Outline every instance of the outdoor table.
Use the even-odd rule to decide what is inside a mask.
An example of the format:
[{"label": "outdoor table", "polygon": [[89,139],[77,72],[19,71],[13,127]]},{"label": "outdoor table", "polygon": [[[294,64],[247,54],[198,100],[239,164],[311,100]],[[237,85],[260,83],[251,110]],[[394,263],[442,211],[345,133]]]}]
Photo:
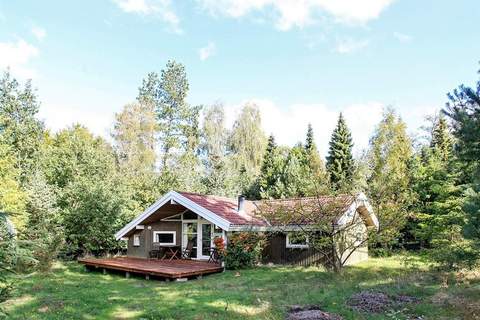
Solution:
[{"label": "outdoor table", "polygon": [[180,259],[180,256],[181,246],[174,245],[172,246],[160,246],[166,251],[161,259],[162,260],[166,259],[169,255],[169,259],[168,260]]}]

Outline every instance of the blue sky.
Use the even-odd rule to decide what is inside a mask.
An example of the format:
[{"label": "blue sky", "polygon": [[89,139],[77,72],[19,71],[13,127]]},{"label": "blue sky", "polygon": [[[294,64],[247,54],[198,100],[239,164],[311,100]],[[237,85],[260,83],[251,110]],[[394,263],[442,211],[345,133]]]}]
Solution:
[{"label": "blue sky", "polygon": [[366,147],[384,106],[393,105],[407,122],[410,133],[415,134],[424,117],[443,107],[448,92],[462,83],[471,85],[476,81],[480,58],[478,23],[480,19],[480,2],[473,0],[448,1],[444,0],[206,0],[186,1],[152,0],[16,1],[0,0],[0,69],[10,67],[15,76],[21,79],[32,78],[42,101],[40,116],[53,131],[76,122],[82,123],[98,134],[108,137],[115,112],[119,112],[123,105],[134,100],[142,78],[150,71],[160,71],[169,58],[186,64],[190,84],[189,101],[193,104],[209,104],[219,101],[225,103],[229,124],[233,120],[240,106],[249,100],[257,103],[262,111],[265,131],[276,135],[280,143],[292,144],[304,137],[307,123],[312,122],[321,152],[326,153],[329,137],[339,111],[343,111],[352,130],[357,152]]}]

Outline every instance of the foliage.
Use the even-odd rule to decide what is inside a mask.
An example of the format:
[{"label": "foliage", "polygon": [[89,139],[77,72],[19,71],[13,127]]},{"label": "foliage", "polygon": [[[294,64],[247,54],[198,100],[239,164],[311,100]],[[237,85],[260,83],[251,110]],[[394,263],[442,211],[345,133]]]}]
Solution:
[{"label": "foliage", "polygon": [[238,117],[235,121],[229,137],[229,152],[233,153],[232,161],[233,161],[234,174],[238,175],[237,179],[242,190],[247,190],[251,187],[260,171],[263,159],[263,156],[267,141],[267,139],[262,129],[260,112],[257,105],[251,104],[246,104],[242,109]]},{"label": "foliage", "polygon": [[227,152],[227,145],[228,131],[225,127],[225,114],[223,105],[219,104],[216,104],[204,109],[204,116],[202,132],[202,139],[201,147],[203,162],[205,169],[205,175],[203,179],[203,183],[206,193],[227,196],[234,196],[241,192],[236,186],[235,177],[232,173],[233,169],[232,167],[233,163],[230,156]]},{"label": "foliage", "polygon": [[260,256],[263,250],[265,243],[265,237],[261,234],[250,232],[240,232],[234,233],[229,237],[229,242],[225,254],[225,264],[227,269],[232,269],[232,270],[252,267],[256,263],[260,261]]},{"label": "foliage", "polygon": [[[480,79],[474,88],[468,87],[463,85],[448,95],[450,101],[447,104],[444,113],[450,118],[453,130],[453,134],[456,139],[455,152],[461,166],[463,174],[460,178],[467,188],[466,192],[465,203],[463,209],[466,215],[465,223],[458,226],[463,233],[464,238],[459,236],[450,243],[457,244],[456,259],[449,259],[454,261],[456,265],[466,265],[470,268],[480,262],[480,256],[479,252],[480,244],[480,167],[478,159],[480,151]],[[449,266],[455,266],[449,263]]]},{"label": "foliage", "polygon": [[27,213],[27,219],[25,231],[23,233],[23,237],[27,240],[31,242],[30,251],[38,263],[38,266],[41,271],[49,271],[63,244],[64,238],[63,229],[60,224],[60,217],[56,197],[52,189],[47,183],[45,178],[41,172],[37,172],[32,178],[27,191],[28,197],[26,209]]},{"label": "foliage", "polygon": [[348,185],[351,183],[351,179],[353,175],[354,163],[352,153],[353,144],[350,131],[347,126],[342,114],[341,112],[335,129],[334,130],[329,145],[329,150],[326,167],[329,174],[332,186],[335,190],[342,189],[348,189]]},{"label": "foliage", "polygon": [[118,169],[120,176],[121,184],[124,188],[129,200],[128,206],[130,211],[135,212],[139,212],[143,210],[156,200],[161,195],[160,185],[161,187],[160,178],[155,171],[156,159],[156,155],[155,151],[157,126],[153,104],[145,101],[126,105],[121,113],[117,114],[112,135],[114,142],[115,150],[119,165]]},{"label": "foliage", "polygon": [[6,144],[11,147],[11,150],[15,158],[15,168],[19,170],[21,184],[26,185],[30,173],[35,171],[38,154],[43,138],[43,123],[36,119],[39,108],[39,103],[37,97],[30,81],[27,81],[22,88],[16,79],[12,78],[9,71],[5,71],[0,81],[0,133]]},{"label": "foliage", "polygon": [[[7,277],[8,273],[12,270],[15,265],[17,256],[16,253],[16,244],[15,235],[12,223],[8,219],[6,214],[0,212],[0,303],[6,301],[11,295],[13,285]],[[3,311],[3,309],[0,304],[0,318],[7,316]]]},{"label": "foliage", "polygon": [[46,152],[45,168],[44,170],[47,182],[51,185],[57,197],[57,205],[60,211],[61,219],[61,224],[64,228],[67,253],[76,255],[88,252],[100,253],[118,248],[119,244],[114,240],[113,235],[127,219],[127,194],[119,182],[113,149],[102,139],[94,136],[86,129],[78,125],[71,128],[60,131],[51,140]]},{"label": "foliage", "polygon": [[393,109],[387,109],[371,140],[368,160],[370,171],[368,179],[368,194],[374,207],[374,212],[378,215],[380,227],[382,231],[375,237],[371,237],[371,244],[378,248],[390,250],[397,242],[400,236],[400,232],[407,222],[408,208],[411,200],[409,168],[412,155],[412,148],[410,139],[406,132],[406,125],[395,113]]},{"label": "foliage", "polygon": [[199,117],[201,106],[190,106],[186,100],[189,89],[189,85],[184,65],[173,61],[168,61],[165,68],[161,72],[160,78],[157,73],[149,73],[139,89],[138,101],[154,108],[157,122],[156,127],[156,133],[160,147],[160,162],[162,171],[160,175],[161,184],[168,190],[177,185],[181,189],[192,191],[201,191],[201,164],[198,158],[200,139]]},{"label": "foliage", "polygon": [[15,159],[11,151],[11,147],[4,142],[3,135],[0,135],[0,211],[3,212],[15,213],[14,223],[19,227],[23,226],[25,218],[24,212],[25,208],[25,201],[26,197],[24,191],[21,189],[20,182],[19,170],[15,168]]},{"label": "foliage", "polygon": [[308,170],[308,184],[309,182],[308,190],[306,190],[306,195],[313,195],[319,193],[317,192],[323,193],[327,192],[329,184],[328,175],[326,171],[325,165],[323,161],[320,157],[314,138],[313,128],[312,128],[311,124],[308,124],[306,139],[305,144],[305,151],[304,164]]},{"label": "foliage", "polygon": [[269,137],[264,157],[263,162],[257,182],[258,186],[258,198],[278,198],[282,196],[284,187],[283,183],[283,170],[285,165],[285,161],[276,143],[273,134]]},{"label": "foliage", "polygon": [[311,196],[320,193],[325,193],[328,187],[328,181],[323,162],[320,158],[313,137],[313,130],[309,124],[307,133],[305,145],[298,144],[291,149],[277,146],[273,134],[269,138],[263,162],[257,182],[257,197],[266,199]]}]

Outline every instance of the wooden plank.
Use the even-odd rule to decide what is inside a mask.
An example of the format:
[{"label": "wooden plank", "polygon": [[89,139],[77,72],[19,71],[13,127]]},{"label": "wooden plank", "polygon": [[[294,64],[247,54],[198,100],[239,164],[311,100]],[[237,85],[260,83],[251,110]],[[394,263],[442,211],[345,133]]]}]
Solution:
[{"label": "wooden plank", "polygon": [[109,269],[142,274],[149,275],[154,275],[169,278],[182,278],[207,274],[224,271],[220,265],[201,261],[187,260],[174,260],[170,261],[146,259],[129,257],[119,257],[117,258],[98,259],[90,258],[79,259],[78,262],[88,266],[100,267],[105,269]]}]

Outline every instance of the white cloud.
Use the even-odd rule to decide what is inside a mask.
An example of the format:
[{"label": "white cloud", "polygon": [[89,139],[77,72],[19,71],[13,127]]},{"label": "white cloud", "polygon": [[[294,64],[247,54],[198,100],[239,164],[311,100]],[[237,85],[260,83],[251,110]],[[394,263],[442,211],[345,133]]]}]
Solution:
[{"label": "white cloud", "polygon": [[[253,102],[259,107],[261,114],[263,127],[267,135],[272,134],[274,135],[278,143],[291,146],[300,141],[304,142],[308,123],[311,123],[314,130],[316,142],[319,150],[322,155],[326,155],[328,151],[328,144],[333,130],[338,120],[339,110],[331,108],[323,104],[295,104],[285,107],[281,107],[277,105],[272,101],[267,99],[253,99],[248,102]],[[369,139],[373,132],[376,124],[380,121],[384,104],[376,102],[361,104],[355,104],[347,106],[341,110],[345,117],[348,125],[352,132],[355,144],[354,148],[355,152],[359,152],[368,146]],[[227,122],[228,127],[232,125],[241,108],[248,101],[245,101],[237,105],[231,105],[225,107]]]},{"label": "white cloud", "polygon": [[11,72],[16,76],[24,79],[36,77],[36,72],[33,68],[29,66],[31,60],[38,55],[39,51],[36,47],[28,43],[22,39],[20,39],[15,42],[0,42],[0,69],[10,68]]},{"label": "white cloud", "polygon": [[46,30],[40,27],[36,26],[34,26],[31,31],[33,34],[37,39],[37,40],[42,41],[46,36],[47,35]]},{"label": "white cloud", "polygon": [[207,46],[203,47],[199,49],[199,59],[203,61],[216,54],[216,47],[215,43],[210,41]]},{"label": "white cloud", "polygon": [[100,108],[93,110],[81,106],[52,104],[47,102],[42,104],[40,108],[38,118],[44,121],[47,128],[48,128],[55,132],[77,123],[84,125],[95,134],[103,137],[109,139],[109,131],[114,120],[114,112],[110,112],[109,110],[101,111],[104,109]]},{"label": "white cloud", "polygon": [[172,32],[178,33],[182,33],[182,29],[180,27],[180,20],[174,11],[172,7],[171,0],[113,0],[124,12],[129,13],[133,13],[145,15],[153,15],[158,17],[166,23],[168,24],[169,28]]},{"label": "white cloud", "polygon": [[368,40],[355,40],[351,38],[347,38],[345,39],[339,40],[338,39],[335,47],[335,51],[339,53],[344,54],[355,52],[360,50],[368,46],[369,42]]},{"label": "white cloud", "polygon": [[275,16],[275,24],[278,29],[283,30],[287,30],[293,27],[297,27],[302,28],[317,21],[319,16],[326,14],[334,18],[336,22],[351,24],[363,24],[378,17],[394,0],[291,0],[196,0],[207,10],[213,14],[219,14],[237,18],[247,15],[255,11],[266,11],[266,9],[272,9]]},{"label": "white cloud", "polygon": [[412,40],[412,36],[402,33],[398,32],[394,32],[393,35],[397,40],[403,43],[406,43],[411,41]]}]

